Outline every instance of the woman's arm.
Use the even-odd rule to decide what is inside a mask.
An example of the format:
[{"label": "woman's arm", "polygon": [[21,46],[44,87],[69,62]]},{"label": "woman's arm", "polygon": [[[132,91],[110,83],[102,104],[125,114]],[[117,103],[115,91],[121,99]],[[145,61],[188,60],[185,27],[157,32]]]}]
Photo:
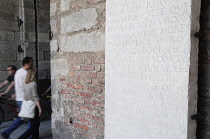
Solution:
[{"label": "woman's arm", "polygon": [[36,101],[36,104],[39,110],[39,117],[40,117],[42,112],[40,102],[38,101]]},{"label": "woman's arm", "polygon": [[32,92],[33,100],[36,101],[36,104],[39,110],[39,116],[41,116],[41,107],[40,103],[39,99],[40,101],[37,91],[37,85],[35,84],[32,90]]}]

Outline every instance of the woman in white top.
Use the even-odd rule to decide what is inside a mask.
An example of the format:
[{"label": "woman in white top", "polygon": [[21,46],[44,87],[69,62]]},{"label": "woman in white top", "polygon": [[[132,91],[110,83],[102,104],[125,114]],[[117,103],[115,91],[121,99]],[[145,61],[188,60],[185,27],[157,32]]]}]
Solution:
[{"label": "woman in white top", "polygon": [[39,100],[40,100],[37,91],[36,76],[37,70],[35,69],[30,69],[27,74],[25,83],[26,83],[25,87],[24,88],[24,100],[28,101],[31,100],[36,102],[36,107],[37,105],[35,112],[35,118],[31,119],[29,119],[29,123],[31,126],[17,139],[26,139],[32,136],[32,139],[39,139],[39,130],[40,122],[39,118],[41,115],[41,108]]}]

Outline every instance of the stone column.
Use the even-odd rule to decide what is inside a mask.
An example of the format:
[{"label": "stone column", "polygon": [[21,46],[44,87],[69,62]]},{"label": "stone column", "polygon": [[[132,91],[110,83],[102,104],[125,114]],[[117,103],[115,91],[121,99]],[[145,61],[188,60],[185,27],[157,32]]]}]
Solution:
[{"label": "stone column", "polygon": [[197,112],[197,72],[198,38],[194,38],[194,34],[199,31],[200,0],[192,0],[107,0],[106,37],[106,80],[105,123],[105,138],[108,139],[189,139],[196,139],[196,122],[191,120],[190,116]]}]

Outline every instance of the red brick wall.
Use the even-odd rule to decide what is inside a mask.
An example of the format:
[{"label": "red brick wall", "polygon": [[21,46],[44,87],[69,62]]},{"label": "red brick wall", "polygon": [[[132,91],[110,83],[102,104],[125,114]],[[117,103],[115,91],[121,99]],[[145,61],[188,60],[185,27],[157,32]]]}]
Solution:
[{"label": "red brick wall", "polygon": [[[61,1],[51,0],[51,23],[53,34],[53,39],[51,43],[51,53],[52,85],[52,108],[53,112],[52,117],[52,127],[53,137],[56,139],[100,139],[104,138],[104,119],[105,87],[105,45],[104,47],[105,39],[105,0],[84,0],[70,1],[70,6],[65,8],[68,9],[63,11],[61,9]],[[97,18],[95,23],[92,27],[84,28],[86,27],[85,23],[78,23],[78,30],[64,34],[61,30],[62,27],[61,22],[62,17],[67,17],[79,12],[78,16],[80,16],[85,10],[92,12],[95,8]],[[64,44],[60,37],[64,36],[75,39],[79,35],[84,37],[75,42],[75,47],[78,47],[77,43],[84,40],[84,44],[79,52],[68,49],[72,46],[66,44],[70,41],[66,41]],[[88,39],[82,39],[87,38],[92,31],[92,36],[94,43]],[[79,17],[78,17],[73,16],[69,19],[75,18],[77,21]],[[87,26],[92,25],[91,21]],[[92,46],[97,49],[91,49]],[[72,25],[70,23],[67,27]],[[79,19],[80,22],[83,19]],[[71,22],[75,22],[73,19]],[[81,27],[83,24],[85,27]],[[87,47],[87,49],[82,49]]]},{"label": "red brick wall", "polygon": [[[105,64],[105,60],[103,55],[97,57],[92,54],[86,54],[85,57],[78,58],[78,55],[70,57],[69,64],[70,69],[69,76],[65,77],[60,77],[59,82],[64,85],[64,88],[60,90],[60,94],[67,100],[71,100],[71,112],[72,114],[70,118],[69,115],[65,115],[65,123],[72,128],[82,136],[82,138],[103,138],[104,130],[104,92],[104,88],[105,82],[104,84],[105,68],[104,70]],[[73,119],[72,124],[69,118]]]}]

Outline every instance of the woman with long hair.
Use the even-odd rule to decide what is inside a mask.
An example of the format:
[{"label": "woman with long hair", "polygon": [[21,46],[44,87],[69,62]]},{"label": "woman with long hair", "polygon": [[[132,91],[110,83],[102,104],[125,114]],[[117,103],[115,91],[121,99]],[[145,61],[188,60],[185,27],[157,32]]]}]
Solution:
[{"label": "woman with long hair", "polygon": [[17,139],[26,139],[32,136],[32,139],[39,139],[39,130],[40,122],[39,118],[41,115],[41,108],[39,100],[40,100],[38,95],[37,90],[36,78],[37,70],[35,69],[30,69],[27,74],[25,83],[26,83],[24,90],[24,100],[29,101],[34,101],[36,104],[35,113],[35,117],[33,119],[29,119],[29,121],[28,121],[31,126],[29,126],[29,128]]}]

